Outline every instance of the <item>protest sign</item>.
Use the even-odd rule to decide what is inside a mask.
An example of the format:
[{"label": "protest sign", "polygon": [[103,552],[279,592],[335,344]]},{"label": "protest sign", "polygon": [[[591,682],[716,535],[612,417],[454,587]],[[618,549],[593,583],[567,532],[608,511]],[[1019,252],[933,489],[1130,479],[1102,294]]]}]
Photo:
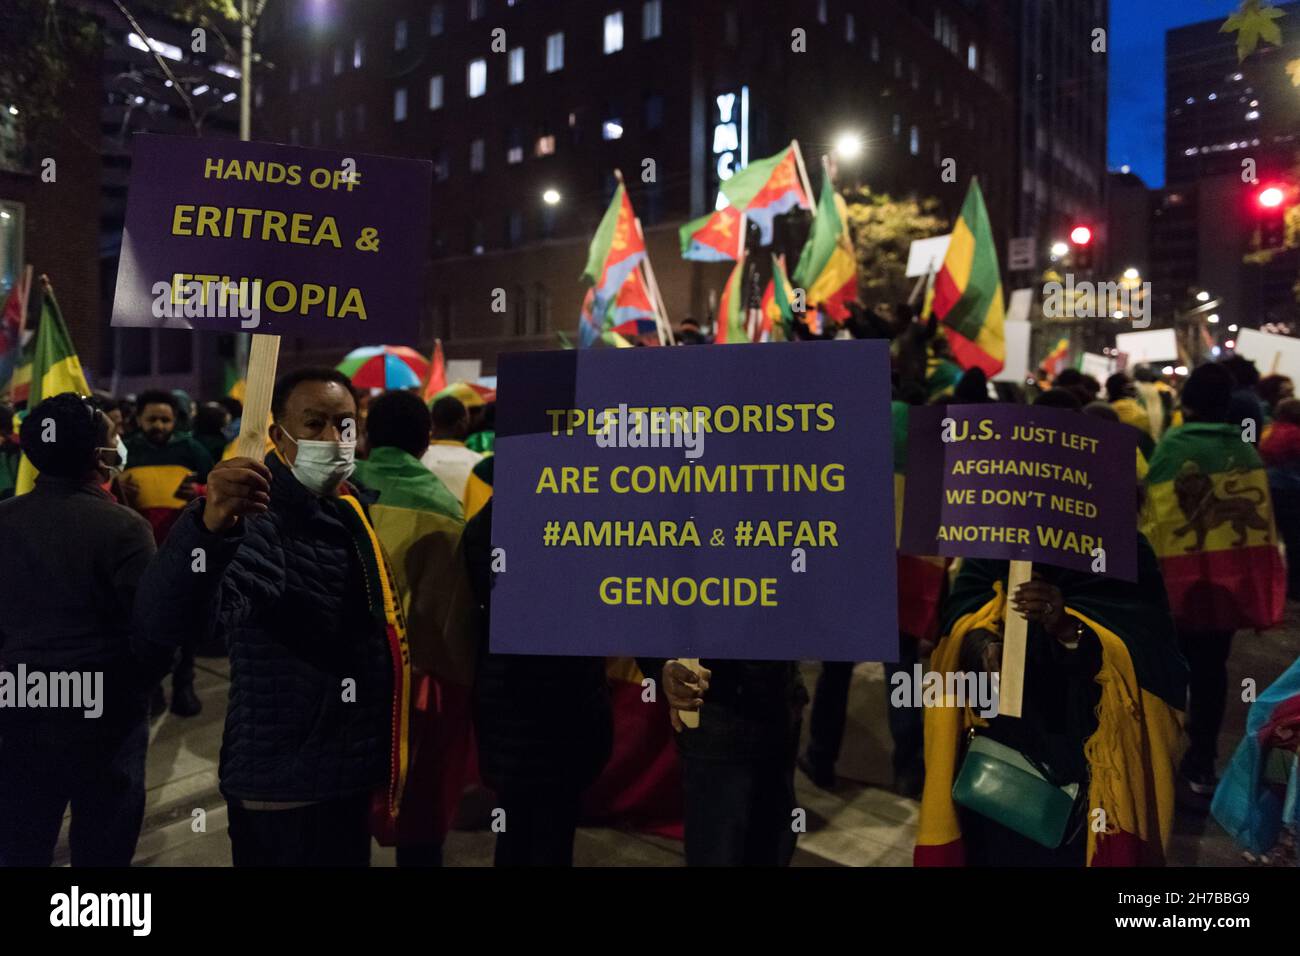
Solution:
[{"label": "protest sign", "polygon": [[422,306],[428,230],[431,166],[429,162],[219,139],[138,134],[133,138],[130,189],[112,317],[112,325],[258,333],[371,342],[414,341]]},{"label": "protest sign", "polygon": [[1179,359],[1179,352],[1175,329],[1153,329],[1151,330],[1116,334],[1116,351],[1127,354],[1129,366],[1153,362]]},{"label": "protest sign", "polygon": [[896,660],[897,646],[891,421],[887,342],[853,341],[699,349],[586,350],[503,354],[499,364],[493,539],[495,558],[490,644],[492,652],[744,659]]},{"label": "protest sign", "polygon": [[1289,336],[1273,334],[1252,329],[1241,329],[1236,338],[1236,354],[1254,362],[1261,375],[1281,374],[1300,381],[1300,340]]},{"label": "protest sign", "polygon": [[1132,581],[1136,576],[1136,434],[1131,427],[1062,409],[1014,405],[955,405],[912,409],[909,424],[907,487],[900,550],[906,553],[1038,561],[1082,571],[1094,571]]}]

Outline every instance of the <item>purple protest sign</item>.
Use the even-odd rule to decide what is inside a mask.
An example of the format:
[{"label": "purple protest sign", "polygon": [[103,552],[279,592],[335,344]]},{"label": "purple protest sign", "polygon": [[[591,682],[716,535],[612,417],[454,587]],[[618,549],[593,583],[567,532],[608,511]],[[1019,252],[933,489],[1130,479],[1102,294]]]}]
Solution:
[{"label": "purple protest sign", "polygon": [[509,353],[500,356],[492,542],[498,558],[491,602],[491,650],[505,653],[765,659],[896,660],[898,646],[888,349],[885,342],[855,341],[688,348]]},{"label": "purple protest sign", "polygon": [[899,547],[904,553],[1035,561],[1086,572],[1105,573],[1128,581],[1136,580],[1136,432],[1133,427],[1064,409],[1016,405],[988,404],[911,408],[903,527]]},{"label": "purple protest sign", "polygon": [[413,342],[422,308],[429,216],[431,169],[430,162],[230,140],[139,134],[133,137],[130,189],[111,325],[247,332],[369,342]]}]

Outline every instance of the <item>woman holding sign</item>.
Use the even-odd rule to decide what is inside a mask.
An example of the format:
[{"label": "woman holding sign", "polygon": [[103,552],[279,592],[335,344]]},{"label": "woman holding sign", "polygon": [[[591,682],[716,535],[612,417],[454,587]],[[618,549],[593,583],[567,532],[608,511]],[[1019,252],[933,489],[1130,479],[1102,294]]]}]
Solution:
[{"label": "woman holding sign", "polygon": [[[1137,582],[1037,565],[1034,579],[1019,586],[1010,605],[1028,621],[1022,717],[983,716],[948,691],[939,706],[928,706],[925,715],[925,760],[927,771],[914,859],[917,865],[1150,865],[1163,863],[1172,827],[1176,751],[1186,678],[1154,552],[1139,536]],[[943,637],[930,664],[944,682],[964,673],[996,673],[1000,666],[1008,562],[966,559],[947,604]]]}]

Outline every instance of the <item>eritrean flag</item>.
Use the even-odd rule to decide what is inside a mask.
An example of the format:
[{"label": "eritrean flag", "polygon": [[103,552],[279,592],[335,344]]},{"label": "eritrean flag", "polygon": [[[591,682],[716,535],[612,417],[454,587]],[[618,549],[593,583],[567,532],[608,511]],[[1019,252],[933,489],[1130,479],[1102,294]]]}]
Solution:
[{"label": "eritrean flag", "polygon": [[1286,570],[1276,531],[1265,468],[1254,446],[1242,440],[1239,425],[1190,422],[1167,431],[1152,455],[1147,480],[1149,495],[1142,528],[1158,554],[1174,617],[1179,626],[1198,631],[1270,628],[1281,620],[1285,600]]},{"label": "eritrean flag", "polygon": [[[900,552],[897,556],[898,615],[900,632],[916,639],[932,640],[937,636],[939,612],[946,570],[946,560],[940,557],[907,555]],[[894,462],[894,493],[896,528],[896,542],[901,537],[907,456],[909,405],[895,400],[891,403],[892,415]]]},{"label": "eritrean flag", "polygon": [[959,217],[953,229],[950,244],[934,284],[933,312],[944,326],[954,357],[963,368],[979,367],[990,377],[1003,369],[1005,352],[1003,297],[996,249],[986,207],[977,180],[972,180]]},{"label": "eritrean flag", "polygon": [[720,184],[720,190],[731,206],[744,213],[745,217],[759,225],[762,245],[771,244],[775,217],[796,207],[810,208],[811,202],[801,183],[795,157],[795,148],[793,143],[778,154],[753,162]]},{"label": "eritrean flag", "polygon": [[733,268],[719,300],[715,325],[714,344],[735,344],[749,341],[745,323],[746,317],[745,296],[743,286],[743,279],[745,271],[745,262],[741,259]]},{"label": "eritrean flag", "polygon": [[686,223],[679,230],[682,259],[698,261],[731,261],[737,258],[740,239],[740,211],[734,206],[729,205],[712,213]]},{"label": "eritrean flag", "polygon": [[29,289],[28,270],[23,273],[10,289],[0,316],[0,390],[10,384],[14,372],[22,358],[22,335]]},{"label": "eritrean flag", "polygon": [[847,215],[843,199],[836,194],[829,177],[824,176],[819,197],[817,214],[813,221],[809,235],[793,274],[794,283],[806,290],[806,314],[810,317],[819,308],[836,322],[842,322],[850,316],[847,304],[857,298],[857,272],[856,259],[847,225]]},{"label": "eritrean flag", "polygon": [[610,318],[612,325],[611,331],[621,336],[634,338],[644,335],[654,335],[658,330],[655,311],[639,269],[634,268],[623,283],[613,303]]},{"label": "eritrean flag", "polygon": [[637,227],[632,207],[624,185],[620,183],[590,245],[588,261],[581,278],[593,287],[584,300],[579,323],[579,347],[589,347],[602,337],[608,312],[619,290],[629,275],[646,254],[644,242]]},{"label": "eritrean flag", "polygon": [[[1096,729],[1083,744],[1088,776],[1088,826],[1086,860],[1088,866],[1159,866],[1165,862],[1173,827],[1176,769],[1182,742],[1180,713],[1185,699],[1187,674],[1168,612],[1157,559],[1146,539],[1138,537],[1138,581],[1126,584],[1104,576],[1043,565],[1034,569],[1063,593],[1066,613],[1095,633],[1102,661],[1094,682],[1100,687]],[[961,866],[967,862],[961,819],[951,795],[963,755],[963,741],[986,721],[956,700],[947,697],[942,705],[924,708],[924,757],[926,772],[914,852],[915,866]],[[961,672],[960,653],[966,635],[980,628],[1002,633],[1006,609],[1008,562],[967,558],[945,604],[945,635],[931,656],[930,669],[941,675]],[[1052,639],[1031,623],[1026,662],[1026,691],[1030,692],[1040,653]]]},{"label": "eritrean flag", "polygon": [[[51,288],[46,286],[43,292],[41,317],[33,349],[27,402],[29,411],[47,397],[71,391],[88,396],[91,391]],[[32,490],[38,472],[24,454],[20,463],[15,491],[16,496]]]},{"label": "eritrean flag", "polygon": [[442,390],[447,387],[445,359],[440,339],[436,339],[429,363],[428,371],[421,390],[421,396],[426,404],[431,404],[435,396]]}]

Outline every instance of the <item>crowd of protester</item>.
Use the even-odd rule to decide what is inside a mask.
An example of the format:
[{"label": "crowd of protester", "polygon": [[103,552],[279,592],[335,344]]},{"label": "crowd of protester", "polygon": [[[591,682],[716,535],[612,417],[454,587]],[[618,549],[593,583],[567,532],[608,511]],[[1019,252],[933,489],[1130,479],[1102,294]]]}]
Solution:
[{"label": "crowd of protester", "polygon": [[[49,865],[68,805],[73,865],[128,865],[142,825],[148,726],[166,708],[184,720],[203,708],[194,686],[195,654],[229,656],[230,684],[219,770],[234,865],[366,865],[373,834],[397,845],[399,865],[436,865],[465,780],[475,776],[495,793],[506,824],[497,832],[497,865],[567,864],[594,785],[621,752],[609,661],[598,658],[498,655],[489,651],[495,409],[445,396],[428,405],[413,391],[360,396],[340,371],[308,368],[284,373],[275,385],[266,455],[235,454],[243,407],[229,397],[198,405],[183,392],[147,391],[128,399],[67,393],[45,399],[12,430],[13,409],[0,407],[0,498],[11,498],[20,449],[40,472],[34,492],[0,502],[0,580],[7,582],[0,645],[5,669],[101,671],[111,691],[98,721],[47,709],[0,712],[0,864]],[[1173,520],[1195,524],[1196,515],[1155,513],[1145,492],[1154,476],[1216,471],[1226,455],[1243,471],[1267,468],[1267,491],[1252,506],[1277,552],[1300,553],[1300,406],[1290,381],[1237,358],[1200,365],[1178,382],[1143,367],[1099,381],[1072,368],[1020,388],[957,367],[939,340],[901,309],[879,321],[894,324],[894,414],[935,401],[1034,403],[1111,420],[1137,432],[1138,581],[1039,567],[1031,581],[1006,595],[1007,562],[967,559],[941,568],[926,595],[900,581],[900,604],[925,601],[931,615],[900,614],[899,663],[887,665],[887,677],[925,660],[934,671],[998,672],[1007,609],[1029,620],[1023,717],[979,719],[953,708],[886,708],[896,791],[921,800],[916,862],[1009,865],[1151,864],[1165,862],[1177,789],[1208,798],[1219,784],[1218,740],[1227,701],[1227,663],[1236,634],[1278,623],[1206,595],[1214,580],[1164,580],[1159,544]],[[795,851],[796,766],[818,787],[834,788],[845,736],[853,663],[823,662],[816,684],[806,749],[799,749],[808,696],[798,662],[637,660],[625,666],[658,682],[657,719],[675,751],[688,865],[787,864]],[[959,798],[962,762],[989,753],[1017,754],[1050,789],[1069,795],[1058,839],[1030,835],[1009,809],[984,811]],[[1297,597],[1300,574],[1279,560],[1250,572]],[[695,325],[678,333],[684,345],[707,341]],[[700,711],[699,727],[683,731],[681,711]],[[1099,829],[1091,809],[1110,814]],[[50,421],[58,440],[40,439]]]}]

